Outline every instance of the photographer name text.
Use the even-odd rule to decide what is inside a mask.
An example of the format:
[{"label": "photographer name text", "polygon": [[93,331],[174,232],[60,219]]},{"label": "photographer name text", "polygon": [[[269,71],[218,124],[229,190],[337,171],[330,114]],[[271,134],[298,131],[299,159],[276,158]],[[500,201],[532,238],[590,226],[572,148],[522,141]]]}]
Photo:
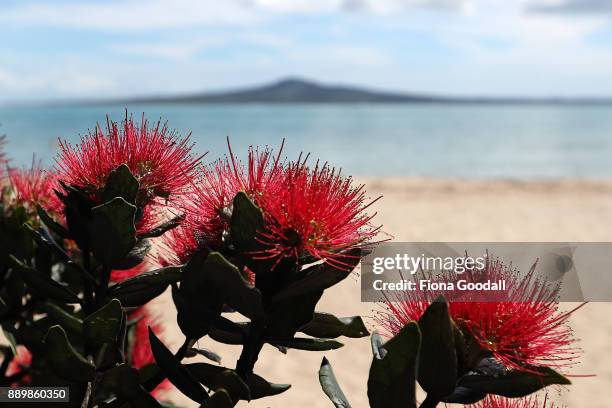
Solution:
[{"label": "photographer name text", "polygon": [[504,280],[477,282],[471,282],[464,280],[459,280],[455,282],[435,282],[428,279],[422,279],[417,281],[405,280],[394,282],[386,282],[381,279],[373,281],[373,286],[374,290],[381,291],[450,291],[489,291],[493,292],[506,290],[506,281]]}]

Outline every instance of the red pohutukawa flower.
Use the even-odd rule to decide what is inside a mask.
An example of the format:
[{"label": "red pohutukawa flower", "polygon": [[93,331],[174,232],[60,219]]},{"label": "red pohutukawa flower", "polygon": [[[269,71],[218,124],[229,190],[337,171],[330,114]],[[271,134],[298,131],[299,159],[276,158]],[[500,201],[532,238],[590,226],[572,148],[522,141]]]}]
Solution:
[{"label": "red pohutukawa flower", "polygon": [[547,402],[546,396],[542,402],[536,397],[515,398],[513,399],[496,396],[492,395],[488,395],[486,398],[476,404],[468,405],[469,408],[553,408],[556,406],[551,402]]},{"label": "red pohutukawa flower", "polygon": [[[283,146],[282,144],[276,156],[269,148],[260,149],[249,147],[246,166],[236,158],[228,142],[229,156],[202,169],[197,180],[194,184],[191,193],[182,200],[181,209],[185,212],[186,216],[182,226],[171,231],[163,237],[165,244],[175,256],[174,262],[185,262],[198,249],[204,244],[212,248],[218,247],[222,241],[223,234],[229,227],[229,217],[227,210],[238,192],[244,191],[259,205],[263,195],[274,195],[282,186],[282,165],[279,161]],[[167,261],[174,256],[161,253]]]},{"label": "red pohutukawa flower", "polygon": [[289,164],[283,171],[281,186],[274,194],[263,194],[257,202],[263,210],[266,223],[266,230],[261,232],[260,240],[266,247],[258,256],[279,261],[286,257],[298,260],[309,258],[313,260],[322,260],[335,267],[342,269],[349,267],[348,260],[352,256],[345,254],[346,250],[366,246],[377,235],[379,228],[372,225],[371,221],[374,216],[366,213],[366,209],[377,200],[368,201],[363,185],[354,186],[351,178],[345,178],[332,167],[317,164],[311,169],[302,161]]},{"label": "red pohutukawa flower", "polygon": [[[448,297],[450,315],[459,327],[470,332],[481,347],[491,352],[501,363],[510,368],[523,369],[528,365],[542,365],[558,367],[573,365],[581,352],[575,346],[575,339],[567,321],[573,310],[566,312],[560,311],[557,299],[560,289],[560,285],[552,285],[535,277],[535,264],[527,274],[521,276],[518,271],[505,267],[501,262],[489,260],[481,271],[471,270],[463,274],[451,273],[436,277],[429,277],[433,280],[448,282],[464,279],[469,282],[506,281],[506,291],[501,292],[491,301],[478,301],[483,299],[482,291],[464,292],[454,292],[458,298]],[[407,322],[418,320],[429,305],[440,293],[433,291],[406,291],[398,294],[388,295],[385,309],[376,318],[388,335],[396,334]]]},{"label": "red pohutukawa flower", "polygon": [[189,136],[181,138],[165,124],[158,122],[152,127],[143,117],[140,124],[135,123],[132,117],[127,118],[120,123],[107,120],[106,130],[98,126],[74,146],[64,141],[60,141],[61,151],[56,161],[60,179],[68,184],[85,188],[99,189],[104,186],[111,171],[123,164],[127,165],[132,173],[140,182],[142,199],[146,201],[159,197],[166,198],[183,193],[193,182],[192,178],[196,172],[200,157],[194,157],[191,153],[193,145],[189,143]]},{"label": "red pohutukawa flower", "polygon": [[[140,369],[148,365],[156,363],[153,355],[149,341],[148,327],[152,328],[154,332],[159,333],[164,332],[160,324],[147,307],[142,307],[128,314],[128,320],[136,320],[134,333],[130,343],[130,348],[126,357],[133,367]],[[170,387],[169,381],[165,380],[154,389],[153,394],[157,396],[162,392]]]},{"label": "red pohutukawa flower", "polygon": [[262,209],[265,221],[265,230],[260,232],[257,238],[264,248],[253,253],[253,258],[272,259],[275,265],[284,258],[290,258],[296,261],[314,261],[323,259],[331,265],[343,269],[348,267],[346,250],[366,245],[378,233],[378,228],[371,225],[372,217],[365,212],[374,201],[368,203],[363,186],[354,186],[351,178],[344,178],[334,169],[326,165],[309,168],[304,161],[289,163],[279,161],[283,145],[275,157],[268,148],[261,150],[250,148],[246,165],[237,160],[231,149],[228,157],[204,169],[190,197],[182,204],[186,214],[185,229],[168,235],[167,246],[174,249],[179,259],[188,258],[190,250],[205,244],[213,248],[222,241],[224,231],[228,229],[228,207],[237,193],[243,191]]},{"label": "red pohutukawa flower", "polygon": [[60,215],[62,212],[62,204],[54,191],[58,186],[57,179],[54,173],[42,169],[39,163],[33,162],[31,168],[8,168],[9,181],[14,197],[15,203],[24,206],[31,211],[35,211],[36,206],[39,205],[54,215]]}]

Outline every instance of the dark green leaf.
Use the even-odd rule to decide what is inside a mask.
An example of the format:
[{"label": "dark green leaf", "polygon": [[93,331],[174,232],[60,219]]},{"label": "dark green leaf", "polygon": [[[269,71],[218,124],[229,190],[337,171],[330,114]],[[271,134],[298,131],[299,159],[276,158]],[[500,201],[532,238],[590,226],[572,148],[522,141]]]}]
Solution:
[{"label": "dark green leaf", "polygon": [[123,399],[130,403],[132,407],[157,408],[161,407],[154,397],[149,394],[140,384],[139,379],[139,375],[137,370],[125,364],[121,364],[105,372],[103,379],[103,385],[110,389]]},{"label": "dark green leaf", "polygon": [[202,386],[170,351],[166,347],[157,337],[149,327],[149,339],[153,355],[159,367],[173,384],[184,394],[196,402],[201,403],[207,399],[208,395]]},{"label": "dark green leaf", "polygon": [[220,363],[222,359],[220,355],[216,353],[211,350],[199,348],[191,348],[190,350],[193,354],[193,356],[198,355],[198,354],[203,356],[208,359],[215,362]]},{"label": "dark green leaf", "polygon": [[9,307],[4,300],[0,297],[0,317],[3,317],[10,309]]},{"label": "dark green leaf", "polygon": [[259,376],[252,373],[248,375],[247,380],[246,381],[251,393],[251,399],[258,399],[266,397],[280,394],[291,388],[291,384],[279,384],[271,383]]},{"label": "dark green leaf", "polygon": [[91,250],[98,261],[107,266],[114,267],[121,264],[136,244],[136,233],[134,223],[136,211],[136,207],[126,201],[122,197],[117,197],[112,200],[94,208],[91,210],[92,218],[90,229]]},{"label": "dark green leaf", "polygon": [[173,284],[171,293],[173,301],[177,310],[177,322],[184,335],[188,338],[198,339],[209,333],[212,327],[210,321],[216,317],[220,317],[220,310],[215,311],[210,309],[206,304],[194,295],[192,299],[188,297],[180,290],[176,284]]},{"label": "dark green leaf", "polygon": [[301,295],[294,298],[281,300],[272,304],[266,315],[267,322],[266,333],[268,336],[282,339],[292,338],[299,329],[311,322],[314,316],[314,311],[318,302],[323,294],[323,289],[319,291]]},{"label": "dark green leaf", "polygon": [[141,274],[112,286],[109,290],[108,297],[119,299],[124,307],[138,307],[143,305],[163,293],[169,285],[179,281],[181,277],[181,266],[171,266]]},{"label": "dark green leaf", "polygon": [[549,385],[557,384],[560,385],[567,385],[572,384],[570,380],[549,367],[529,366],[525,367],[525,371],[520,371],[506,368],[496,362],[492,358],[483,360],[478,369],[483,373],[471,373],[462,377],[459,381],[459,385],[474,390],[506,397],[511,398],[516,398],[525,396],[535,392]]},{"label": "dark green leaf", "polygon": [[4,283],[6,290],[5,297],[4,299],[9,309],[13,310],[21,307],[23,302],[23,296],[25,296],[26,286],[18,270],[14,269],[8,271],[8,275]]},{"label": "dark green leaf", "polygon": [[115,198],[120,197],[129,203],[135,204],[137,195],[139,190],[139,182],[133,175],[127,165],[123,164],[109,173],[102,195],[103,202],[107,202],[112,200]]},{"label": "dark green leaf", "polygon": [[216,328],[213,328],[208,334],[212,339],[216,341],[221,343],[235,345],[244,344],[245,339],[246,335],[246,332],[242,333],[231,331],[224,330]]},{"label": "dark green leaf", "polygon": [[224,389],[228,392],[234,403],[236,403],[240,400],[250,401],[251,398],[249,389],[246,384],[234,370],[225,369],[214,379],[214,383],[211,388],[215,390]]},{"label": "dark green leaf", "polygon": [[295,349],[311,351],[324,351],[337,349],[343,347],[343,344],[337,341],[333,340],[313,338],[295,338],[291,339],[269,339],[266,341],[275,346],[285,347]]},{"label": "dark green leaf", "polygon": [[264,223],[262,211],[256,206],[244,192],[240,192],[234,197],[231,222],[231,232],[232,242],[237,250],[243,253],[251,251],[257,248],[261,245],[256,239],[259,232],[263,231]]},{"label": "dark green leaf", "polygon": [[419,363],[418,379],[419,383],[429,396],[441,400],[452,393],[456,386],[458,370],[458,364],[453,326],[449,313],[447,301],[441,296],[430,305],[423,314],[418,323],[422,336],[422,342]]},{"label": "dark green leaf", "polygon": [[453,323],[453,327],[458,363],[458,377],[459,377],[477,368],[480,362],[485,358],[492,356],[492,353],[488,350],[481,346],[480,342],[475,338],[469,329],[461,330],[457,325]]},{"label": "dark green leaf", "polygon": [[315,312],[312,320],[307,325],[298,330],[312,337],[329,338],[336,338],[342,336],[354,338],[360,338],[370,335],[361,317],[359,316],[339,318],[331,314],[325,313]]},{"label": "dark green leaf", "polygon": [[230,396],[229,392],[224,389],[220,389],[213,394],[203,405],[202,403],[202,408],[232,408],[234,405]]},{"label": "dark green leaf", "polygon": [[139,234],[138,237],[139,239],[160,237],[162,235],[166,232],[179,226],[182,221],[185,217],[183,215],[179,215],[157,226],[146,232]]},{"label": "dark green leaf", "polygon": [[13,352],[13,355],[17,355],[17,347],[18,345],[14,335],[12,332],[2,328],[2,333],[3,331],[4,336],[8,342],[12,352]]},{"label": "dark green leaf", "polygon": [[6,264],[9,254],[13,254],[19,259],[28,259],[32,257],[33,253],[33,242],[28,232],[24,228],[24,224],[28,221],[29,217],[23,206],[13,208],[9,215],[4,215],[0,216],[0,264]]},{"label": "dark green leaf", "polygon": [[215,390],[223,389],[227,390],[234,402],[241,400],[251,400],[249,388],[246,384],[235,371],[226,368],[205,363],[186,364],[185,366],[198,381],[210,389]]},{"label": "dark green leaf", "polygon": [[19,270],[21,277],[26,284],[40,295],[65,303],[80,303],[80,299],[74,293],[64,286],[49,277],[44,275],[38,271],[26,265],[10,254],[9,259],[14,267]]},{"label": "dark green leaf", "polygon": [[457,386],[451,395],[446,396],[443,400],[444,402],[456,404],[474,404],[479,401],[485,398],[487,394],[483,392],[461,386]]},{"label": "dark green leaf", "polygon": [[[341,270],[325,263],[313,265],[302,271],[296,276],[295,280],[273,297],[272,303],[280,302],[298,297],[303,295],[316,293],[326,289],[340,282],[350,275],[351,271]],[[349,263],[353,268],[360,262],[361,250],[358,248],[347,252],[348,257],[345,262]]]},{"label": "dark green leaf", "polygon": [[414,322],[410,322],[401,329],[399,333],[383,345],[377,332],[372,335],[373,360],[370,368],[367,393],[371,408],[416,408],[416,380],[418,368],[418,358],[421,345],[421,335],[418,325]]},{"label": "dark green leaf", "polygon": [[80,265],[74,262],[66,252],[60,247],[47,230],[41,228],[37,230],[26,224],[24,225],[31,235],[34,240],[42,247],[45,247],[56,254],[62,262],[66,264],[63,276],[65,278],[68,271],[72,270],[78,272],[81,276],[78,281],[80,282],[81,277],[96,285],[97,283],[93,276]]},{"label": "dark green leaf", "polygon": [[64,328],[69,330],[75,333],[79,334],[83,332],[83,322],[78,318],[66,310],[50,302],[47,302],[43,304],[42,308],[52,320],[56,323],[60,325]]},{"label": "dark green leaf", "polygon": [[324,356],[319,372],[319,381],[324,392],[332,402],[336,408],[351,408],[351,406],[338,383],[331,366],[328,360]]},{"label": "dark green leaf", "polygon": [[133,268],[141,264],[149,252],[152,245],[148,239],[142,239],[137,241],[135,245],[126,256],[126,257],[114,265],[113,269],[120,270],[125,270]]},{"label": "dark green leaf", "polygon": [[61,326],[55,325],[50,328],[45,336],[44,341],[46,352],[46,361],[57,375],[68,380],[81,383],[94,380],[95,374],[95,367],[75,350],[69,342],[65,331]]},{"label": "dark green leaf", "polygon": [[115,343],[118,335],[120,331],[123,318],[123,313],[120,301],[116,299],[113,299],[90,315],[86,317],[83,323],[83,330],[85,338],[89,341],[96,344],[107,343]]},{"label": "dark green leaf", "polygon": [[70,237],[75,240],[80,249],[89,248],[90,225],[91,219],[91,210],[94,205],[92,201],[86,192],[64,184],[63,186],[67,194],[60,197],[64,204],[64,209]]},{"label": "dark green leaf", "polygon": [[217,309],[226,304],[252,320],[259,320],[263,318],[264,312],[259,290],[251,285],[234,265],[229,262],[218,252],[212,252],[206,258],[203,264],[199,256],[194,257],[186,266],[180,290],[193,299],[200,299],[211,304],[213,309]]},{"label": "dark green leaf", "polygon": [[60,237],[64,239],[70,238],[68,230],[63,226],[56,221],[41,207],[37,206],[37,212],[41,220],[45,225],[48,229],[52,231]]}]

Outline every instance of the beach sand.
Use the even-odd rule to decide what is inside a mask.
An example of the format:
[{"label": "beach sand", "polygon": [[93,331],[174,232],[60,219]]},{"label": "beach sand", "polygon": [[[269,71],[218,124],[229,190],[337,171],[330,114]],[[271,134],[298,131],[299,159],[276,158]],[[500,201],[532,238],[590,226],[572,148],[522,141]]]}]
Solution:
[{"label": "beach sand", "polygon": [[[369,196],[384,196],[373,207],[378,213],[376,221],[384,225],[384,230],[400,241],[612,241],[612,182],[557,181],[553,182],[410,180],[395,179],[366,179]],[[367,407],[366,385],[371,356],[369,339],[346,339],[343,349],[325,352],[311,352],[292,350],[286,356],[269,346],[265,347],[256,366],[256,372],[272,382],[292,384],[292,388],[281,395],[248,403],[242,402],[237,406],[262,407],[290,407],[327,408],[333,406],[320,389],[317,373],[322,357],[326,356],[332,364],[337,378],[354,408]],[[573,378],[573,384],[559,394],[554,388],[549,391],[551,397],[569,407],[609,408],[612,404],[607,392],[612,384],[612,355],[609,351],[612,334],[612,304],[587,304],[570,319],[584,353],[581,364],[571,369],[570,374],[594,374],[592,378]],[[361,315],[371,316],[374,305],[360,303],[359,278],[355,275],[327,291],[317,309],[341,316]],[[167,338],[175,350],[184,338],[176,326],[176,320],[171,301],[167,294],[156,303],[168,330]],[[199,346],[213,349],[223,355],[223,365],[234,366],[239,348],[218,344],[206,338],[199,342]],[[179,393],[173,393],[170,399],[181,406],[196,406]]]}]

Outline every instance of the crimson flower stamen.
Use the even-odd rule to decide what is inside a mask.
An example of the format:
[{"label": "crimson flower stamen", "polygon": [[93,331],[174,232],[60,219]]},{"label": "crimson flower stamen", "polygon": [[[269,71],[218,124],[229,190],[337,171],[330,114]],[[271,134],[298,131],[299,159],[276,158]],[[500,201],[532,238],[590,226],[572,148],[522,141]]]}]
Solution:
[{"label": "crimson flower stamen", "polygon": [[251,146],[248,150],[248,157],[246,165],[238,160],[231,148],[228,140],[229,156],[201,169],[197,180],[193,184],[191,193],[183,198],[180,207],[186,216],[182,226],[168,233],[164,238],[165,246],[170,249],[170,254],[162,254],[162,258],[172,259],[174,254],[174,262],[184,263],[195,251],[205,245],[214,249],[221,244],[224,231],[228,230],[230,217],[228,213],[228,209],[237,193],[241,191],[245,192],[258,204],[262,196],[273,195],[282,187],[282,168],[280,161],[283,148],[283,143],[275,156],[270,148],[257,149]]},{"label": "crimson flower stamen", "polygon": [[369,215],[365,212],[378,198],[372,201],[367,200],[364,185],[354,186],[351,178],[345,178],[335,169],[325,164],[320,166],[318,162],[312,170],[306,166],[305,161],[298,161],[284,168],[282,187],[273,195],[263,195],[258,202],[263,211],[266,222],[266,230],[261,233],[260,240],[267,248],[259,253],[258,257],[273,259],[277,262],[286,257],[301,261],[308,258],[313,261],[322,260],[335,267],[342,269],[348,268],[350,255],[344,254],[348,250],[367,246],[378,233],[380,228],[372,225],[371,221],[376,214]]},{"label": "crimson flower stamen", "polygon": [[30,168],[8,168],[8,175],[9,183],[14,196],[15,204],[23,206],[30,212],[35,212],[38,205],[55,215],[61,215],[63,206],[54,191],[58,186],[57,179],[54,173],[44,170],[38,162],[34,161]]},{"label": "crimson flower stamen", "polygon": [[141,195],[147,201],[157,198],[164,199],[182,194],[192,183],[192,178],[195,174],[201,157],[194,157],[191,153],[193,145],[189,143],[190,136],[181,139],[175,132],[168,129],[167,125],[159,122],[151,126],[143,117],[139,125],[131,117],[127,117],[120,124],[107,119],[107,126],[103,130],[100,125],[81,139],[80,143],[74,146],[67,142],[60,140],[60,153],[56,161],[60,180],[68,184],[84,188],[100,189],[104,186],[111,171],[125,163],[140,183]]},{"label": "crimson flower stamen", "polygon": [[[559,368],[574,365],[581,352],[575,346],[575,339],[567,321],[575,309],[567,312],[561,311],[557,302],[560,286],[537,280],[534,275],[535,266],[526,274],[521,276],[517,270],[506,267],[499,261],[488,261],[484,270],[477,273],[467,272],[459,276],[453,273],[433,278],[446,282],[461,278],[470,281],[505,280],[507,288],[496,301],[480,301],[479,292],[463,294],[460,301],[449,299],[449,313],[459,327],[470,332],[482,348],[490,351],[496,359],[509,368],[522,369],[529,365],[544,365]],[[408,321],[417,321],[429,305],[439,294],[425,291],[406,291],[398,294],[390,295],[384,305],[385,309],[376,318],[386,335],[395,335]]]}]

